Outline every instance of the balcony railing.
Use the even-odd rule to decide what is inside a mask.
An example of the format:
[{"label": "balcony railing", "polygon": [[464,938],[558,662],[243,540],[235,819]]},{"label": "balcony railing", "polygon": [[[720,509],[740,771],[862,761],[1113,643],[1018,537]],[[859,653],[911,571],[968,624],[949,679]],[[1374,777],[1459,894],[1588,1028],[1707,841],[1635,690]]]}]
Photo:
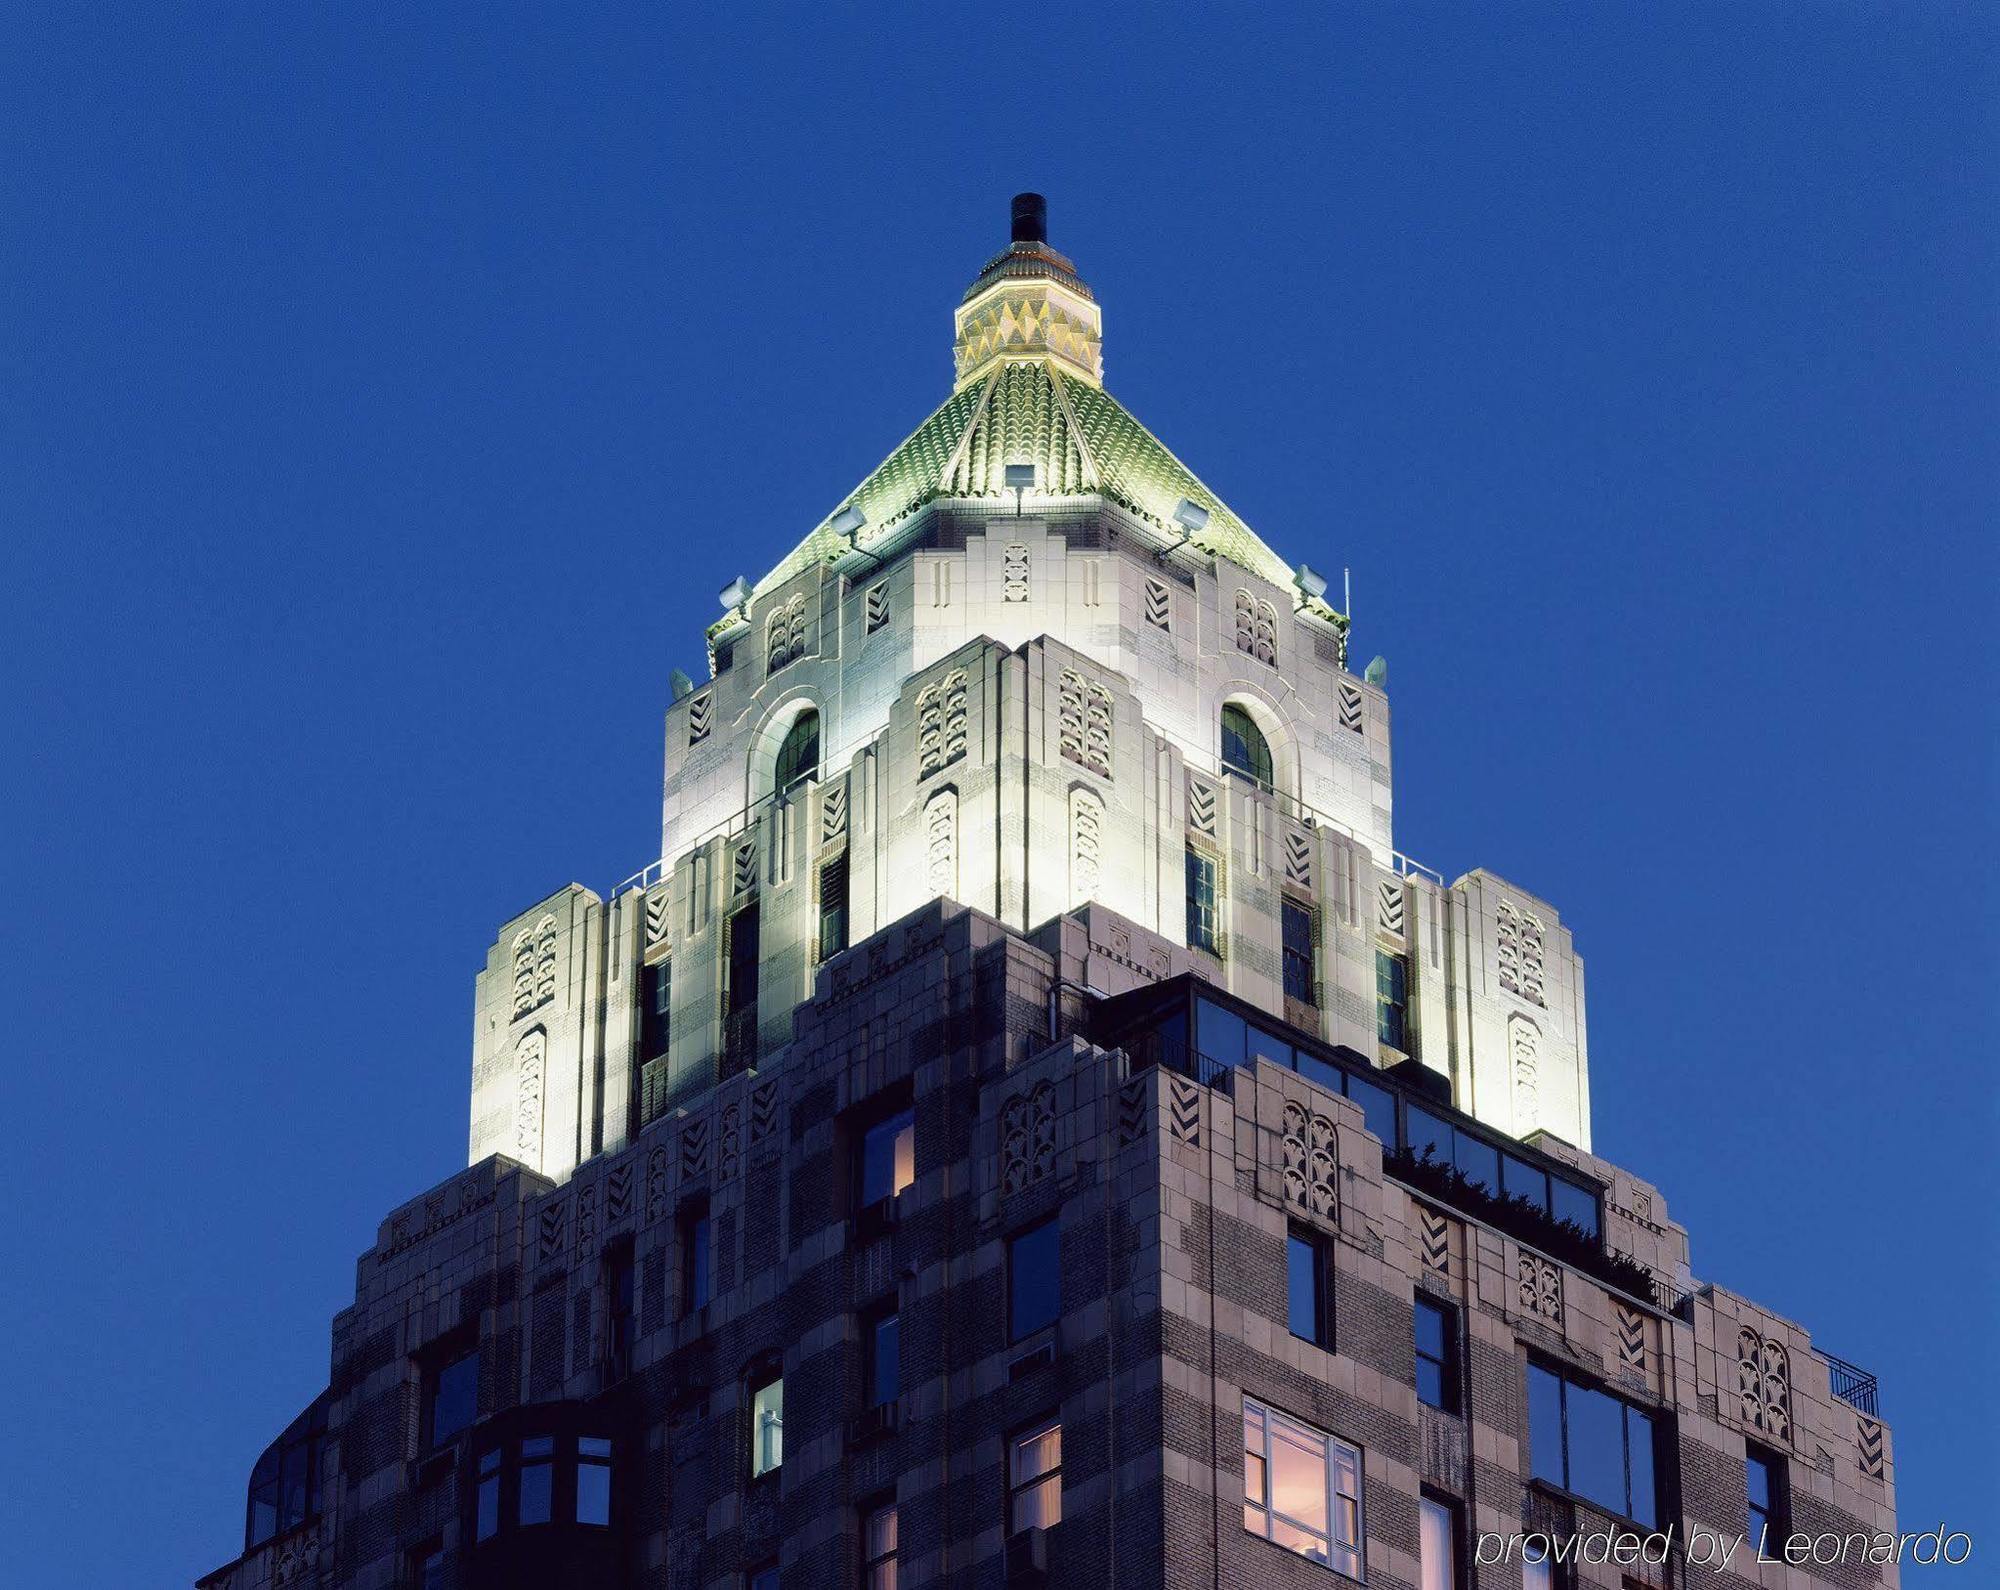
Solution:
[{"label": "balcony railing", "polygon": [[1233,1067],[1225,1062],[1200,1053],[1185,1044],[1152,1032],[1139,1035],[1127,1041],[1125,1045],[1134,1069],[1157,1067],[1233,1094]]},{"label": "balcony railing", "polygon": [[1815,1349],[1816,1354],[1827,1364],[1831,1394],[1872,1418],[1878,1416],[1878,1384],[1875,1376],[1857,1366],[1830,1354]]}]

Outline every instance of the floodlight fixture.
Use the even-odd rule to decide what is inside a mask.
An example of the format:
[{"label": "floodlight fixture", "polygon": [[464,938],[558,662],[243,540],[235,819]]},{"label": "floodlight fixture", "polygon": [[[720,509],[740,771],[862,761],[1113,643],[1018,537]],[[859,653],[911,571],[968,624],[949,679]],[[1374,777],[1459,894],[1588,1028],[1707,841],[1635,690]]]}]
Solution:
[{"label": "floodlight fixture", "polygon": [[867,522],[865,513],[851,502],[836,513],[829,522],[829,527],[835,534],[853,542],[857,540],[860,531]]},{"label": "floodlight fixture", "polygon": [[1294,583],[1306,601],[1315,601],[1323,598],[1328,587],[1327,579],[1313,570],[1308,565],[1301,563],[1294,572]]},{"label": "floodlight fixture", "polygon": [[739,575],[719,592],[718,599],[722,608],[746,613],[752,594],[753,587],[747,577]]}]

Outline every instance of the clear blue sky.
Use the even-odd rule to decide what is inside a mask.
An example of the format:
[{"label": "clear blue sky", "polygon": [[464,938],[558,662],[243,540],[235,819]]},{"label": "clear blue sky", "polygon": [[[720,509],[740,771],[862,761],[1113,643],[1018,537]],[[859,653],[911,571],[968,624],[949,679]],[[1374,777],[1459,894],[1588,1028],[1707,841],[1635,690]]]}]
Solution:
[{"label": "clear blue sky", "polygon": [[771,564],[945,393],[954,296],[1004,236],[1008,195],[1033,186],[1105,305],[1109,385],[1284,554],[1355,575],[1358,655],[1390,657],[1401,847],[1450,875],[1482,864],[1557,901],[1588,956],[1597,1147],[1663,1185],[1705,1277],[1751,1293],[1881,1376],[1909,1525],[1971,1527],[1994,1555],[1995,671],[1999,36],[1990,6],[1941,4],[1444,6],[1349,2],[1192,19],[1160,7],[877,7],[869,24],[710,7],[297,6],[12,8],[0,51],[0,688],[9,1218],[0,1223],[8,1577],[44,1586],[182,1583],[235,1553],[247,1465],[326,1378],[329,1322],[381,1215],[461,1162],[473,975],[496,923],[572,877],[603,889],[657,854],[661,714],[728,577]]}]

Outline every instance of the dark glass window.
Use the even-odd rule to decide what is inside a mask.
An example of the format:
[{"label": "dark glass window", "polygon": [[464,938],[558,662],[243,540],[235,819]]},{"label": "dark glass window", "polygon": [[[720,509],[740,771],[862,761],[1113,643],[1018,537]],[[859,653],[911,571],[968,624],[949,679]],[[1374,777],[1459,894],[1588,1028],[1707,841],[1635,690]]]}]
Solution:
[{"label": "dark glass window", "polygon": [[680,1219],[683,1314],[690,1313],[708,1306],[711,1290],[710,1221],[706,1200],[701,1200],[683,1210]]},{"label": "dark glass window", "polygon": [[1503,1191],[1507,1197],[1524,1201],[1537,1209],[1547,1212],[1550,1202],[1550,1178],[1546,1172],[1512,1155],[1505,1155],[1503,1159]]},{"label": "dark glass window", "polygon": [[746,1590],[780,1590],[780,1573],[777,1563],[766,1563],[750,1570],[746,1577]]},{"label": "dark glass window", "polygon": [[896,1505],[892,1502],[872,1509],[866,1514],[863,1524],[863,1590],[897,1590],[898,1519]]},{"label": "dark glass window", "polygon": [[326,1406],[324,1398],[316,1400],[261,1456],[251,1476],[246,1515],[246,1550],[298,1527],[318,1516],[320,1476],[326,1429]]},{"label": "dark glass window", "polygon": [[1654,1474],[1654,1424],[1648,1413],[1595,1387],[1572,1380],[1538,1363],[1528,1366],[1531,1464],[1532,1474],[1651,1529],[1657,1514]]},{"label": "dark glass window", "polygon": [[1350,1075],[1346,1079],[1346,1094],[1363,1109],[1367,1129],[1381,1140],[1386,1147],[1393,1148],[1397,1141],[1396,1104],[1394,1094],[1384,1086]]},{"label": "dark glass window", "polygon": [[1286,897],[1282,903],[1282,947],[1284,991],[1287,998],[1309,1005],[1317,1004],[1312,915],[1308,906]]},{"label": "dark glass window", "polygon": [[1415,1301],[1414,1320],[1416,1388],[1421,1402],[1448,1411],[1456,1411],[1458,1406],[1455,1370],[1456,1362],[1456,1309],[1420,1295]]},{"label": "dark glass window", "polygon": [[517,1521],[522,1526],[547,1524],[552,1516],[554,1456],[554,1440],[548,1437],[525,1438],[521,1443],[518,1473],[518,1504]]},{"label": "dark glass window", "polygon": [[635,1335],[635,1282],[633,1249],[629,1242],[619,1242],[606,1252],[607,1340],[607,1377],[612,1380],[622,1378],[630,1369],[631,1353]]},{"label": "dark glass window", "polygon": [[1498,1195],[1501,1189],[1500,1154],[1496,1146],[1469,1133],[1454,1132],[1453,1162],[1458,1170],[1472,1184]]},{"label": "dark glass window", "polygon": [[670,1042],[671,961],[662,961],[643,968],[640,1019],[641,1062],[655,1059],[667,1054]]},{"label": "dark glass window", "polygon": [[439,1366],[431,1375],[426,1402],[425,1427],[428,1447],[436,1447],[451,1439],[474,1422],[477,1412],[480,1354],[475,1349]]},{"label": "dark glass window", "polygon": [[865,1343],[865,1396],[868,1407],[875,1407],[894,1402],[900,1394],[899,1314],[889,1313],[869,1321]]},{"label": "dark glass window", "polygon": [[914,1110],[906,1109],[867,1128],[863,1135],[859,1159],[857,1197],[858,1206],[864,1208],[900,1194],[914,1181]]},{"label": "dark glass window", "polygon": [[1381,1044],[1408,1053],[1407,1030],[1407,962],[1402,956],[1378,949],[1376,955],[1378,1019],[1378,1038]]},{"label": "dark glass window", "polygon": [[1198,1000],[1196,1008],[1197,1026],[1195,1047],[1198,1053],[1210,1060],[1226,1066],[1241,1066],[1246,1055],[1248,1027],[1242,1018],[1219,1004],[1205,1000]]},{"label": "dark glass window", "polygon": [[728,924],[729,956],[728,965],[727,1008],[730,1013],[755,1012],[758,995],[758,975],[760,963],[760,926],[758,905],[753,903],[734,913]]},{"label": "dark glass window", "polygon": [[1219,927],[1216,904],[1216,870],[1214,861],[1191,846],[1186,851],[1186,931],[1188,946],[1213,954],[1219,954]]},{"label": "dark glass window", "polygon": [[1034,1527],[1047,1528],[1059,1523],[1062,1516],[1062,1429],[1059,1422],[1051,1418],[1008,1440],[1008,1529],[1010,1534]]},{"label": "dark glass window", "polygon": [[605,1527],[611,1522],[612,1462],[612,1443],[609,1439],[585,1436],[578,1439],[578,1460],[576,1476],[576,1521],[583,1525]]},{"label": "dark glass window", "polygon": [[475,1541],[483,1541],[492,1537],[498,1531],[499,1519],[502,1453],[496,1448],[483,1454],[479,1460],[475,1515]]},{"label": "dark glass window", "polygon": [[819,954],[822,961],[848,948],[849,919],[848,908],[849,863],[848,854],[844,852],[821,867],[819,877],[820,892]]},{"label": "dark glass window", "polygon": [[1451,1124],[1412,1104],[1405,1111],[1408,1150],[1416,1160],[1449,1167],[1454,1163],[1454,1130]]},{"label": "dark glass window", "polygon": [[411,1581],[417,1590],[444,1590],[446,1583],[446,1554],[438,1540],[434,1539],[418,1547],[411,1555]]},{"label": "dark glass window", "polygon": [[1778,1556],[1789,1530],[1782,1459],[1753,1446],[1746,1453],[1747,1520],[1750,1546],[1763,1555]]},{"label": "dark glass window", "polygon": [[1268,790],[1273,785],[1273,762],[1266,738],[1245,709],[1233,703],[1223,706],[1220,719],[1222,760],[1224,767],[1247,777]]},{"label": "dark glass window", "polygon": [[1575,1225],[1587,1236],[1595,1239],[1599,1234],[1598,1198],[1594,1194],[1560,1178],[1552,1178],[1551,1199],[1551,1213],[1558,1222],[1566,1222]]},{"label": "dark glass window", "polygon": [[1328,1255],[1323,1242],[1314,1234],[1294,1229],[1287,1236],[1288,1323],[1291,1334],[1324,1347],[1331,1346],[1331,1318]]},{"label": "dark glass window", "polygon": [[1061,1309],[1059,1220],[1052,1218],[1011,1238],[1008,1245],[1009,1341],[1017,1341],[1055,1322]]},{"label": "dark glass window", "polygon": [[809,708],[795,719],[780,746],[775,767],[773,788],[782,794],[800,782],[817,777],[819,765],[819,714]]},{"label": "dark glass window", "polygon": [[1294,1069],[1295,1053],[1290,1043],[1259,1027],[1251,1026],[1247,1030],[1246,1064],[1262,1059],[1282,1068]]}]

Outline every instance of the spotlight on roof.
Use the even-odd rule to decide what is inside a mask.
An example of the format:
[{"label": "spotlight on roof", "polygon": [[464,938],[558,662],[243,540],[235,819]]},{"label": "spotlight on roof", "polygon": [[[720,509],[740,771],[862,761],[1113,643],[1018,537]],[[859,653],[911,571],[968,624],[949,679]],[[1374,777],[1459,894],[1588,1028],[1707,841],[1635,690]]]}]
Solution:
[{"label": "spotlight on roof", "polygon": [[850,503],[839,511],[829,522],[829,527],[835,534],[852,541],[867,522],[865,513],[856,506]]},{"label": "spotlight on roof", "polygon": [[1210,511],[1185,496],[1179,501],[1174,510],[1173,517],[1191,536],[1199,533],[1209,524]]},{"label": "spotlight on roof", "polygon": [[671,671],[669,681],[673,700],[678,702],[691,693],[693,686],[691,678],[681,669],[676,668]]},{"label": "spotlight on roof", "polygon": [[1378,685],[1386,685],[1388,674],[1388,666],[1385,656],[1377,655],[1367,664],[1364,676],[1366,682]]},{"label": "spotlight on roof", "polygon": [[1311,601],[1322,599],[1328,587],[1328,580],[1303,563],[1296,567],[1294,574],[1294,583],[1305,599]]},{"label": "spotlight on roof", "polygon": [[746,577],[740,575],[719,591],[718,600],[725,610],[747,610],[752,594],[752,586]]},{"label": "spotlight on roof", "polygon": [[1004,465],[1004,489],[1022,491],[1036,488],[1036,466],[1032,463]]}]

